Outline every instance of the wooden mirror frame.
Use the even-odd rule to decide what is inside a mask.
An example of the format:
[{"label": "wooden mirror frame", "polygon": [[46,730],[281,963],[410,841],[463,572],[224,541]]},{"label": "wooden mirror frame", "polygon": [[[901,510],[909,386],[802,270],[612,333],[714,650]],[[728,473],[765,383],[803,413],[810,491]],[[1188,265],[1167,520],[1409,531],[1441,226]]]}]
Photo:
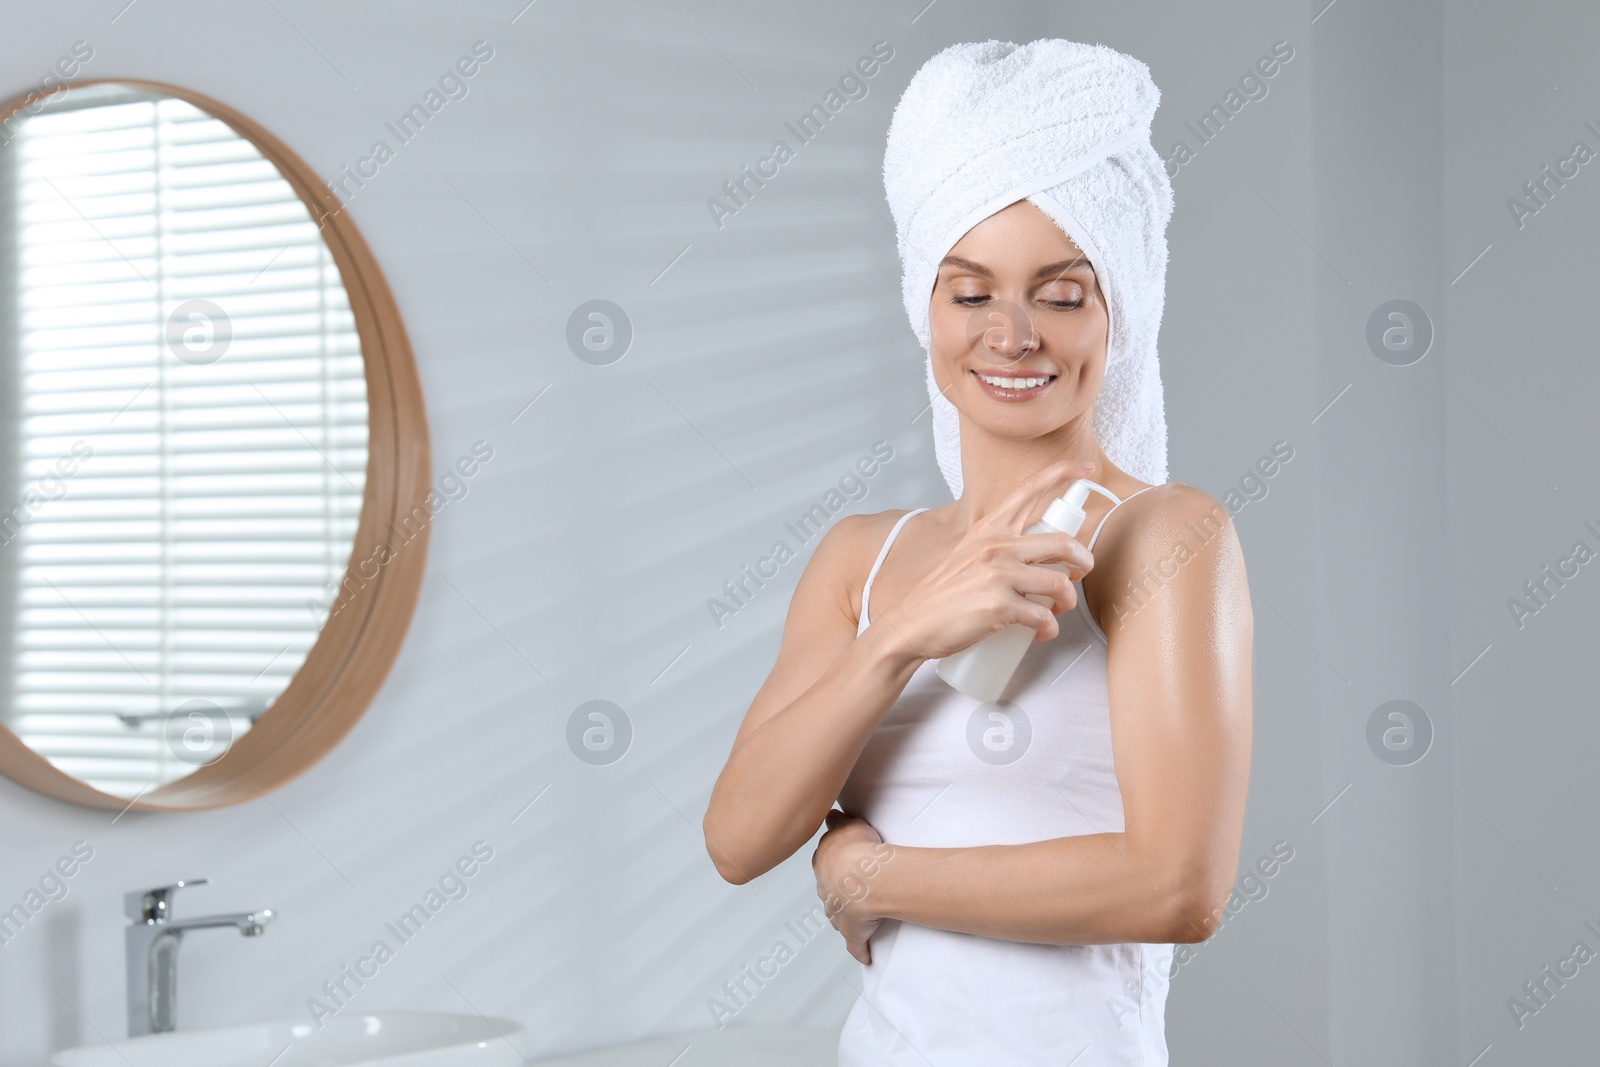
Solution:
[{"label": "wooden mirror frame", "polygon": [[[295,190],[319,227],[347,289],[364,359],[368,410],[368,462],[362,505],[352,551],[336,600],[343,603],[330,615],[298,671],[267,711],[218,758],[186,776],[128,798],[107,794],[61,771],[0,722],[0,773],[49,796],[95,808],[176,811],[212,809],[252,800],[300,775],[328,753],[350,730],[370,704],[395,661],[416,606],[422,580],[430,526],[431,451],[424,404],[412,350],[392,294],[370,250],[340,202],[310,167],[268,130],[237,111],[196,91],[156,81],[110,77],[83,80],[23,95],[0,106],[0,123],[58,93],[94,84],[125,85],[184,100],[223,121],[256,146]],[[352,567],[377,560],[376,573],[369,578]],[[391,531],[407,538],[397,550],[389,545]]]}]

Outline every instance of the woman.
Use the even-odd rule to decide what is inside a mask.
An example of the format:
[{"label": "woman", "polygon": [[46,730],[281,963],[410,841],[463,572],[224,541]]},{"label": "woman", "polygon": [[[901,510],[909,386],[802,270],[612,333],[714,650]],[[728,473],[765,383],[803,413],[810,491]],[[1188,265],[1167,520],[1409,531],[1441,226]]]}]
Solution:
[{"label": "woman", "polygon": [[[1156,353],[1171,190],[1147,132],[1159,96],[1142,63],[1100,46],[1049,40],[952,45],[913,77],[892,120],[884,174],[900,242],[908,317],[925,348],[939,462],[956,499],[948,506],[843,518],[821,541],[795,589],[776,665],[746,714],[704,820],[708,850],[724,878],[741,884],[785,860],[828,824],[812,858],[820,896],[863,974],[862,990],[841,1034],[840,1064],[1167,1064],[1163,1013],[1173,943],[1203,941],[1216,927],[1235,876],[1249,766],[1251,609],[1240,547],[1225,510],[1203,491],[1166,479],[1165,426]],[[1037,635],[999,702],[980,704],[943,683],[934,662],[1016,622]],[[1116,502],[1091,496],[1080,534],[1020,534],[1078,477],[1092,477]]]}]

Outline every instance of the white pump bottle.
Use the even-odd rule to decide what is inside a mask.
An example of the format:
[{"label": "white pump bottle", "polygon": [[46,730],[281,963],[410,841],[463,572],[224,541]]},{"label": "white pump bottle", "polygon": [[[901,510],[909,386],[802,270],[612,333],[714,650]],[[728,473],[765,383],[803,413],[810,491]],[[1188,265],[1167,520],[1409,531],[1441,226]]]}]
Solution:
[{"label": "white pump bottle", "polygon": [[[1021,623],[1012,623],[964,649],[936,661],[936,672],[940,678],[964,695],[986,703],[1000,698],[1029,646],[1036,639],[1037,631]],[[1051,501],[1040,521],[1023,530],[1024,534],[1051,532],[1076,534],[1087,517],[1082,505],[1092,489],[1117,502],[1116,496],[1087,478],[1073,481],[1062,496]],[[1053,602],[1049,597],[1039,594],[1023,594],[1037,603],[1050,607]],[[1067,572],[1070,568],[1065,563],[1041,563],[1036,565]]]}]

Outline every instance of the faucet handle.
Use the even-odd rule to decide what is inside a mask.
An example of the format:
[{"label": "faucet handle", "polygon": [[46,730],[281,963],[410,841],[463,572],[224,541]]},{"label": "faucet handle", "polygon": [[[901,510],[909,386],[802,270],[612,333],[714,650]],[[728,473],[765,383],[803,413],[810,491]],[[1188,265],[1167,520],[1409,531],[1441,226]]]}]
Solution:
[{"label": "faucet handle", "polygon": [[125,912],[128,918],[136,923],[164,923],[171,918],[171,904],[177,890],[186,887],[207,884],[209,879],[178,880],[174,884],[138,891],[125,893]]}]

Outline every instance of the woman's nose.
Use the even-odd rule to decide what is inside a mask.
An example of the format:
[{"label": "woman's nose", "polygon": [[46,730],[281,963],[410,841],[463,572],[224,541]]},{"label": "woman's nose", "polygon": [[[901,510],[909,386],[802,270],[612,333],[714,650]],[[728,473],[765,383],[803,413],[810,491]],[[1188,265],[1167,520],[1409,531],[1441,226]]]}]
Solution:
[{"label": "woman's nose", "polygon": [[969,344],[976,346],[987,361],[999,364],[1011,363],[1037,348],[1040,339],[1025,308],[1011,301],[995,300],[981,308],[975,309],[969,320],[967,333]]}]

